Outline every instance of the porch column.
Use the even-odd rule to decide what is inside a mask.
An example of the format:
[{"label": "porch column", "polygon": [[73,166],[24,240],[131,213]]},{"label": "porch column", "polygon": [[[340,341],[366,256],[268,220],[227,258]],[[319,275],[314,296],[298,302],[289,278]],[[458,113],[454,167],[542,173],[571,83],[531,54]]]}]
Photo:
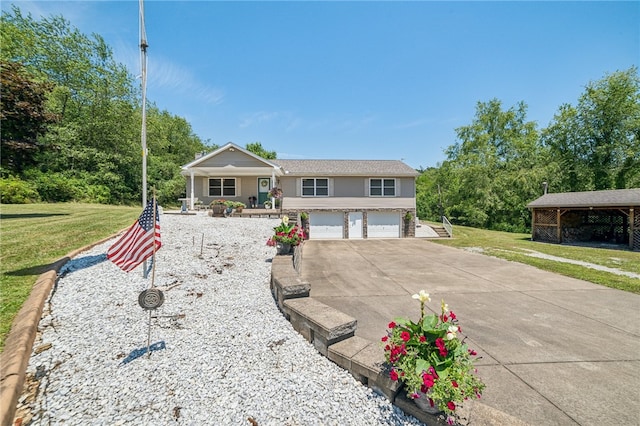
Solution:
[{"label": "porch column", "polygon": [[192,169],[190,172],[190,205],[189,207],[192,211],[194,208],[194,173]]},{"label": "porch column", "polygon": [[[274,188],[275,186],[275,169],[272,169],[271,180],[271,188]],[[275,203],[275,198],[273,197],[271,197],[271,209],[275,209],[276,208]]]}]

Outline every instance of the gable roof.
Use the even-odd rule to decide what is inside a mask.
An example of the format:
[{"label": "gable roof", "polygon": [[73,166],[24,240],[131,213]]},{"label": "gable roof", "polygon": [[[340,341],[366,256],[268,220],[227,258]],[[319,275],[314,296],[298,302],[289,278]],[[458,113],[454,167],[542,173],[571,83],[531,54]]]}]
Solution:
[{"label": "gable roof", "polygon": [[548,193],[528,204],[527,208],[568,208],[611,207],[619,207],[640,206],[640,187],[633,189],[607,190],[595,191],[556,193]]},{"label": "gable roof", "polygon": [[420,175],[417,171],[401,161],[397,160],[300,160],[279,159],[271,161],[281,167],[287,175],[292,176],[374,176],[397,177],[414,177]]},{"label": "gable roof", "polygon": [[181,167],[184,170],[195,167],[213,157],[227,150],[232,151],[236,150],[241,152],[265,164],[265,166],[275,168],[279,168],[274,163],[259,156],[231,142],[230,142],[208,154],[196,159],[193,161]]}]

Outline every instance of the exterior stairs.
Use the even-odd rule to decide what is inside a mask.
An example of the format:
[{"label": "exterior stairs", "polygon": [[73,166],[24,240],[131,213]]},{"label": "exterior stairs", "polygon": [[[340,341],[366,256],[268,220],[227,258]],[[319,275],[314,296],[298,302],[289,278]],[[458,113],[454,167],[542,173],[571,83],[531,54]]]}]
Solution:
[{"label": "exterior stairs", "polygon": [[450,238],[449,234],[443,226],[435,226],[431,225],[431,228],[438,234],[438,238]]}]

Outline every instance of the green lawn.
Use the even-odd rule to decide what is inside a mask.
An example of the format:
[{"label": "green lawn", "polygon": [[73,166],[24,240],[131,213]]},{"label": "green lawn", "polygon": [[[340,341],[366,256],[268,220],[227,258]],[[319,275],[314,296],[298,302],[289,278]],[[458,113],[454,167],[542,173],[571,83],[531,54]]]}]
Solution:
[{"label": "green lawn", "polygon": [[640,294],[640,278],[633,278],[597,270],[583,266],[573,264],[527,256],[528,251],[534,251],[554,256],[591,263],[633,273],[640,274],[640,253],[627,250],[608,249],[532,242],[530,234],[523,234],[492,231],[454,225],[454,239],[437,239],[431,240],[437,243],[458,248],[481,248],[484,254],[530,265],[560,274],[635,293]]},{"label": "green lawn", "polygon": [[47,270],[49,265],[73,250],[95,242],[131,225],[139,217],[142,207],[109,206],[92,204],[61,203],[50,204],[0,205],[0,351],[4,346],[4,342],[16,314],[27,297],[39,274]]}]

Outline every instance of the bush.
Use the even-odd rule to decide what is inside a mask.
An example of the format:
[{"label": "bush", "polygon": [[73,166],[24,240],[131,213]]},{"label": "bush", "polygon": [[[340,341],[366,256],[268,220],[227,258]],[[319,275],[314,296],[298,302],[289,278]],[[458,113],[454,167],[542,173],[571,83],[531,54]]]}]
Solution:
[{"label": "bush", "polygon": [[24,204],[37,202],[39,201],[39,197],[38,193],[30,182],[24,181],[17,177],[9,176],[5,178],[0,178],[0,202],[7,204]]},{"label": "bush", "polygon": [[69,178],[60,173],[34,173],[34,180],[37,190],[43,200],[49,202],[61,202],[76,201],[84,197],[85,191],[84,182],[76,178]]}]

